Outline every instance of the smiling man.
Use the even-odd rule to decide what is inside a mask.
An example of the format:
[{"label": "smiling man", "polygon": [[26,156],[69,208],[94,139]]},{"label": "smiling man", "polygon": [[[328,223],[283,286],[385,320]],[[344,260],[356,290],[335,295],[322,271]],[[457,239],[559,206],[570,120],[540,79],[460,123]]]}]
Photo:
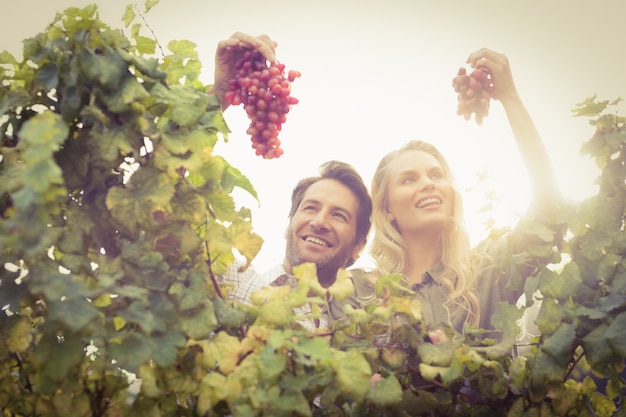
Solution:
[{"label": "smiling man", "polygon": [[[285,232],[286,246],[285,257],[282,263],[261,274],[250,268],[240,273],[235,264],[222,278],[222,282],[228,284],[232,289],[229,293],[230,300],[250,304],[250,295],[265,286],[276,286],[289,285],[294,289],[298,282],[293,276],[293,267],[306,262],[315,263],[319,284],[326,289],[335,282],[339,268],[347,268],[355,262],[366,243],[371,224],[372,202],[361,177],[351,165],[337,161],[328,161],[321,166],[319,175],[301,180],[292,191],[288,225]],[[335,318],[332,310],[330,315]]]},{"label": "smiling man", "polygon": [[331,160],[320,167],[320,176],[302,179],[292,192],[292,205],[289,215],[290,221],[285,233],[286,243],[286,254],[283,264],[284,271],[291,274],[293,266],[306,262],[314,262],[317,268],[318,280],[325,289],[334,283],[338,269],[350,266],[358,257],[365,245],[370,227],[370,219],[372,207],[368,192],[360,177],[352,167],[347,164]]}]

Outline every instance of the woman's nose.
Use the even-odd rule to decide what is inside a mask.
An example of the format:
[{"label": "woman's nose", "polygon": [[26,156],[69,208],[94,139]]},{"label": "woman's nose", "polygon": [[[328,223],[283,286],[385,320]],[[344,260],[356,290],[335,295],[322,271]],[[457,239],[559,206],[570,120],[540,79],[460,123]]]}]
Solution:
[{"label": "woman's nose", "polygon": [[435,182],[429,177],[423,177],[420,182],[420,189],[424,190],[433,189],[435,188]]}]

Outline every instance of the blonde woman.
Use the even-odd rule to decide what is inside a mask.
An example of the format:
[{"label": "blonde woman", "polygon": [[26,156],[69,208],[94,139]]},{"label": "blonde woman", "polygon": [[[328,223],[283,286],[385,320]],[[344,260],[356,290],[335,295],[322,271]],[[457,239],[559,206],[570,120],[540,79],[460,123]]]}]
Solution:
[{"label": "blonde woman", "polygon": [[[436,147],[424,141],[411,141],[401,148],[391,152],[382,158],[374,174],[371,189],[373,204],[373,237],[370,252],[377,266],[371,276],[378,277],[394,274],[401,274],[421,302],[425,321],[434,325],[441,323],[451,326],[461,333],[464,323],[489,330],[491,316],[500,300],[514,304],[521,294],[521,289],[512,290],[507,287],[508,278],[515,272],[527,276],[533,273],[530,266],[515,270],[509,269],[507,264],[499,265],[495,261],[523,251],[526,243],[522,234],[515,230],[495,241],[488,241],[472,249],[464,223],[462,197],[456,186],[450,166]],[[467,60],[471,66],[485,68],[491,73],[495,90],[493,97],[503,105],[518,147],[531,179],[533,194],[528,215],[538,219],[544,218],[553,210],[560,197],[547,152],[535,127],[514,85],[507,56],[487,49],[482,49],[471,54]]]}]

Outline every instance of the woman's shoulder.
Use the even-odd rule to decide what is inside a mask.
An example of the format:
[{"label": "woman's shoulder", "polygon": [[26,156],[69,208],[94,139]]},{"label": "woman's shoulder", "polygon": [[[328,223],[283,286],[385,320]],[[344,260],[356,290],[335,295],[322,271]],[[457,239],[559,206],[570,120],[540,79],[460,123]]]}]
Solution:
[{"label": "woman's shoulder", "polygon": [[352,268],[348,270],[351,274],[352,281],[355,288],[355,293],[357,298],[365,300],[375,297],[376,287],[376,273],[374,269],[363,267],[356,268]]}]

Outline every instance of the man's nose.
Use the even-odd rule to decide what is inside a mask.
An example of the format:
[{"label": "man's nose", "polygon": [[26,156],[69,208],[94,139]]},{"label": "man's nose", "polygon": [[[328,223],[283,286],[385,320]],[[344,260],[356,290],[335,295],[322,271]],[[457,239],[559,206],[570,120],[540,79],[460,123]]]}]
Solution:
[{"label": "man's nose", "polygon": [[313,217],[310,222],[311,226],[318,230],[328,230],[329,228],[329,217],[328,213],[323,210],[319,210]]}]

